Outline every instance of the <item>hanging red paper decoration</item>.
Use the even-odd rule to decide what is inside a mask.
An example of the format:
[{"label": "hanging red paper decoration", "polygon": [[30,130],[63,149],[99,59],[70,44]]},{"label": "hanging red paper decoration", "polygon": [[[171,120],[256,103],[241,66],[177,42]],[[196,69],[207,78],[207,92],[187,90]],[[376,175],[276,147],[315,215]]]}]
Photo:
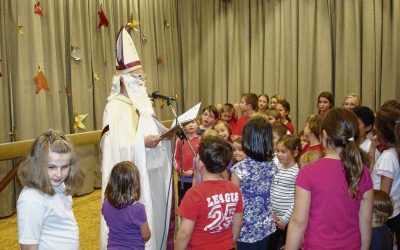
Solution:
[{"label": "hanging red paper decoration", "polygon": [[38,72],[36,77],[34,77],[35,84],[37,85],[36,92],[35,94],[37,94],[43,89],[48,92],[50,91],[47,81],[46,77],[45,76],[39,65],[38,70]]},{"label": "hanging red paper decoration", "polygon": [[107,18],[102,8],[102,4],[100,7],[100,10],[98,11],[98,15],[100,19],[99,22],[98,28],[101,28],[103,26],[108,27],[109,23]]},{"label": "hanging red paper decoration", "polygon": [[43,16],[43,10],[41,6],[40,7],[40,3],[39,1],[35,4],[34,9],[34,13],[39,15]]}]

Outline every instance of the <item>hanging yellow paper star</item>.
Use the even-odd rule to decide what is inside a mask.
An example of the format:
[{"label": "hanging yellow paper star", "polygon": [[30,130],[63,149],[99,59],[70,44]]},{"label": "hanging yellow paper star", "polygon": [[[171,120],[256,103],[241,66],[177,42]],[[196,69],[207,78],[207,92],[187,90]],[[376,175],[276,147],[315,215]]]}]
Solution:
[{"label": "hanging yellow paper star", "polygon": [[126,24],[125,26],[128,30],[128,31],[130,30],[134,30],[136,33],[138,30],[139,22],[136,18],[135,20],[132,13],[131,17],[131,21]]},{"label": "hanging yellow paper star", "polygon": [[99,81],[100,79],[100,78],[97,73],[95,73],[93,74],[93,78],[95,81]]},{"label": "hanging yellow paper star", "polygon": [[75,121],[74,124],[74,128],[76,129],[80,128],[81,129],[86,129],[85,125],[83,124],[83,120],[89,115],[87,114],[81,115],[76,112],[74,112]]},{"label": "hanging yellow paper star", "polygon": [[24,35],[23,26],[21,25],[20,24],[17,28],[17,30],[20,35]]}]

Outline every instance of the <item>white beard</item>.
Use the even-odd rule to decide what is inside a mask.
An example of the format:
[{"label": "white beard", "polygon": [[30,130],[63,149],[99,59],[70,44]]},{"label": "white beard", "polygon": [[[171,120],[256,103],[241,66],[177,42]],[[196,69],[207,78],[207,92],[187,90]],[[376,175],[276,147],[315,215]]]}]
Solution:
[{"label": "white beard", "polygon": [[109,100],[116,95],[120,93],[120,78],[123,77],[125,86],[128,93],[129,98],[135,106],[140,113],[141,114],[154,116],[154,111],[151,100],[149,98],[147,93],[147,89],[144,82],[134,77],[129,74],[124,74],[115,76],[114,75],[113,83],[110,96],[109,95],[108,100]]}]

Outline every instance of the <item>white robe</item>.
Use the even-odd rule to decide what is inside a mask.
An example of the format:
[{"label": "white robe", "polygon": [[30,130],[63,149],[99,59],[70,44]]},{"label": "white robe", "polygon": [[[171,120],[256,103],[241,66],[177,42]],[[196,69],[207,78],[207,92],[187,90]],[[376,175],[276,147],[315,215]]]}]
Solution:
[{"label": "white robe", "polygon": [[[109,131],[104,134],[102,138],[101,145],[103,155],[102,170],[102,201],[104,197],[104,191],[107,184],[112,167],[117,163],[126,160],[134,162],[138,168],[140,173],[141,189],[141,196],[140,201],[145,205],[148,222],[151,232],[151,238],[146,244],[146,249],[166,249],[166,245],[169,225],[172,190],[170,179],[171,175],[171,148],[170,141],[161,141],[155,149],[145,148],[144,141],[144,137],[148,135],[156,135],[161,133],[166,128],[154,118],[156,117],[146,114],[140,114],[138,125],[136,131],[134,125],[134,118],[137,114],[130,99],[122,95],[116,95],[107,103],[103,117],[103,128],[109,124]],[[107,249],[108,229],[104,220],[103,216],[101,216],[100,243],[100,249]]]}]

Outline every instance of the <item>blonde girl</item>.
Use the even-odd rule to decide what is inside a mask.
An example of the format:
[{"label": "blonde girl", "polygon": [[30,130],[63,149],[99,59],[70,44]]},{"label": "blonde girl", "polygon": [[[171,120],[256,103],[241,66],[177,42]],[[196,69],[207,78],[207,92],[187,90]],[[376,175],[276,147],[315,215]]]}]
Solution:
[{"label": "blonde girl", "polygon": [[361,99],[358,95],[354,94],[350,94],[346,96],[343,102],[342,107],[350,109],[361,106]]},{"label": "blonde girl", "polygon": [[19,168],[18,175],[20,180],[24,187],[18,199],[17,208],[18,240],[22,249],[79,249],[79,233],[78,226],[73,213],[72,206],[72,195],[79,190],[83,183],[84,179],[83,173],[79,167],[78,159],[72,145],[62,132],[50,129],[39,136],[35,141],[27,157],[22,163]]},{"label": "blonde girl", "polygon": [[232,133],[230,128],[227,122],[220,120],[214,124],[213,129],[217,131],[218,135],[229,142],[231,141],[230,136],[231,138]]},{"label": "blonde girl", "polygon": [[276,94],[272,96],[270,102],[270,108],[275,108],[276,105],[279,101],[284,100],[285,100],[285,97],[284,96],[279,94]]},{"label": "blonde girl", "polygon": [[145,208],[143,204],[139,200],[141,196],[140,185],[140,176],[138,168],[131,161],[124,161],[115,165],[112,170],[109,179],[105,192],[105,198],[102,207],[102,213],[109,229],[108,238],[107,249],[144,249],[146,241],[150,240],[151,234],[147,219]]},{"label": "blonde girl", "polygon": [[313,162],[322,158],[323,157],[323,153],[320,153],[322,152],[315,150],[311,150],[313,151],[308,151],[302,154],[301,155],[299,159],[299,168],[305,165],[306,164]]},{"label": "blonde girl", "polygon": [[273,108],[268,108],[270,109],[267,109],[265,113],[269,122],[272,124],[274,123],[281,122],[281,115],[279,111],[277,109]]}]

